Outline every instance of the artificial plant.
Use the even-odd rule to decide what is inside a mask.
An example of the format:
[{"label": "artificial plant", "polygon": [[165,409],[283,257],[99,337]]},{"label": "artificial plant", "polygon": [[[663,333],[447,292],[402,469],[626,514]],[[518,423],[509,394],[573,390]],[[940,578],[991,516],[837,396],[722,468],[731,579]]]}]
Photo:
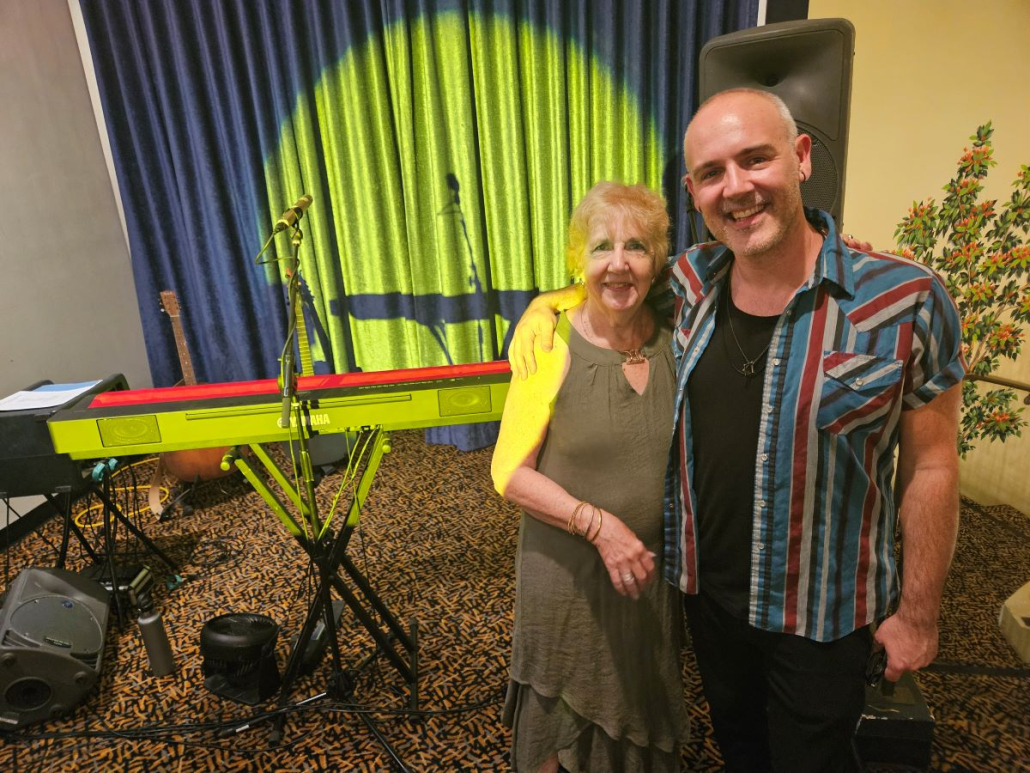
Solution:
[{"label": "artificial plant", "polygon": [[[956,176],[943,188],[946,194],[939,206],[933,198],[914,203],[895,231],[899,253],[929,265],[942,276],[958,307],[962,322],[963,350],[970,375],[990,376],[1004,359],[1015,360],[1020,353],[1024,337],[1024,324],[1030,321],[1030,244],[1027,239],[1030,228],[1030,167],[1023,164],[1012,186],[1011,197],[999,207],[997,200],[981,200],[984,179],[993,165],[992,124],[980,125],[960,159]],[[963,383],[963,408],[959,445],[963,457],[979,440],[994,441],[1020,435],[1027,423],[1012,388],[980,389],[970,378]]]}]

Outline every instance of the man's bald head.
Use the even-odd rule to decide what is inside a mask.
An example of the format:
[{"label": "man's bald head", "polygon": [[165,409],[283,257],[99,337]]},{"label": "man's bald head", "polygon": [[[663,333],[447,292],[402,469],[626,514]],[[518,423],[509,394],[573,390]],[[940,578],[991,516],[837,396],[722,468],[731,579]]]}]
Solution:
[{"label": "man's bald head", "polygon": [[800,185],[811,173],[811,137],[799,134],[789,111],[780,99],[768,92],[750,89],[735,89],[721,92],[705,102],[695,115],[685,135],[686,183],[695,207],[700,211],[713,236],[732,250],[739,259],[773,255],[803,232],[805,221]]},{"label": "man's bald head", "polygon": [[692,128],[699,119],[704,120],[710,118],[712,113],[727,105],[754,100],[762,101],[775,110],[784,132],[784,138],[788,144],[793,144],[798,135],[796,123],[789,109],[780,97],[771,92],[758,89],[741,87],[724,90],[713,95],[704,101],[695,113],[688,126],[684,138],[684,156],[688,174],[691,168],[691,155],[689,149],[689,140]]}]

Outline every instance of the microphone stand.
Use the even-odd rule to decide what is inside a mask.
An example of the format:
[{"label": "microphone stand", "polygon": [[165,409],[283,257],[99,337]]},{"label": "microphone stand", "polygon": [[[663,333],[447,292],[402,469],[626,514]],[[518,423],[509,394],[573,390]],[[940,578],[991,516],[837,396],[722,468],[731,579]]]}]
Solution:
[{"label": "microphone stand", "polygon": [[[287,339],[284,346],[280,375],[282,394],[282,411],[280,426],[285,429],[290,428],[297,382],[294,352],[298,324],[297,307],[297,300],[299,292],[299,250],[304,236],[298,222],[294,227],[291,237],[291,255],[287,263],[287,270],[289,274]],[[298,414],[298,429],[302,444],[305,434]],[[307,450],[301,445],[302,451]]]},{"label": "microphone stand", "polygon": [[[280,711],[286,709],[292,687],[302,663],[306,647],[310,645],[319,617],[323,620],[332,656],[332,672],[327,689],[296,704],[300,706],[325,698],[342,701],[350,697],[353,685],[350,677],[343,668],[330,589],[341,559],[337,554],[346,547],[351,527],[345,522],[340,528],[335,540],[321,536],[322,527],[315,495],[315,478],[308,445],[310,426],[305,420],[308,410],[308,400],[297,398],[297,377],[294,356],[294,346],[297,339],[300,283],[299,252],[304,237],[298,221],[292,225],[291,255],[287,263],[289,274],[287,339],[284,346],[281,368],[282,415],[279,424],[285,429],[296,427],[296,443],[299,453],[303,490],[299,493],[301,517],[306,517],[311,529],[309,554],[317,570],[317,589],[298,639],[291,652],[281,686],[278,707]],[[398,769],[405,773],[409,770],[370,717],[363,712],[358,716],[384,748]],[[272,719],[271,742],[276,745],[281,741],[286,717],[284,712],[267,718]],[[228,732],[235,734],[255,724],[257,719]]]}]

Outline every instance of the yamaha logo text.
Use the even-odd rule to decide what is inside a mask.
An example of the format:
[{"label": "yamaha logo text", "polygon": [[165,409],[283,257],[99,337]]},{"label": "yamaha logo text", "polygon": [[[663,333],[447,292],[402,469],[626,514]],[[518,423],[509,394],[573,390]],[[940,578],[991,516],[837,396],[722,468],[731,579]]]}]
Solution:
[{"label": "yamaha logo text", "polygon": [[[310,428],[327,426],[331,423],[329,414],[311,414],[305,417],[305,424]],[[291,417],[291,428],[297,428],[297,419],[295,415]],[[283,423],[280,417],[276,422],[278,427],[283,428]]]}]

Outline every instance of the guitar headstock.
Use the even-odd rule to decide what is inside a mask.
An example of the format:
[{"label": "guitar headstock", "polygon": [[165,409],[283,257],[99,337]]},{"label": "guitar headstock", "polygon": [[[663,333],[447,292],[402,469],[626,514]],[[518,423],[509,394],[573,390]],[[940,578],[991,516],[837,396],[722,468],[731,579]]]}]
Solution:
[{"label": "guitar headstock", "polygon": [[180,316],[180,308],[175,291],[167,290],[161,292],[160,295],[162,310],[172,318]]}]

